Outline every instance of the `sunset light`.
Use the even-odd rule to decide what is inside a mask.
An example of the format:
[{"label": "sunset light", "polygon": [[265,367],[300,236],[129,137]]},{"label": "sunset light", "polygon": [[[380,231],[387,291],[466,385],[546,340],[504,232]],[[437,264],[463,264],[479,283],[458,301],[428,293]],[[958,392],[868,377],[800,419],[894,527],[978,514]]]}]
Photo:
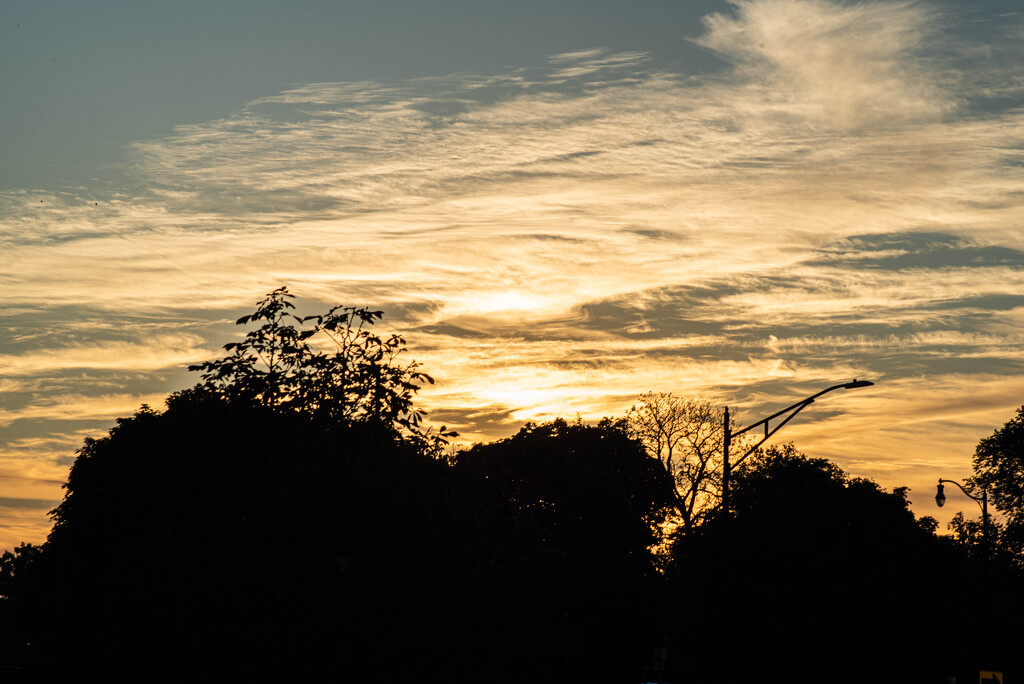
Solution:
[{"label": "sunset light", "polygon": [[[1019,0],[473,0],[119,2],[3,2],[0,34],[0,671],[26,681],[218,678],[295,681],[592,682],[824,681],[1005,682],[1024,681],[1024,489],[1024,8]],[[778,427],[786,406],[799,409],[747,459],[744,441]],[[948,600],[954,631],[934,619],[936,595]],[[942,509],[934,501],[936,481],[957,483]]]},{"label": "sunset light", "polygon": [[[459,431],[459,445],[509,436],[526,421],[623,416],[643,391],[671,392],[728,405],[742,423],[833,383],[863,377],[877,384],[788,425],[784,440],[889,488],[909,485],[915,512],[946,522],[956,511],[936,509],[927,493],[938,475],[967,478],[974,446],[1020,406],[1024,352],[1024,110],[1022,14],[1010,4],[816,0],[740,0],[603,10],[583,23],[541,12],[522,22],[482,6],[472,23],[449,4],[390,34],[391,14],[360,22],[324,5],[228,31],[192,33],[169,8],[124,17],[104,1],[92,16],[67,4],[63,21],[29,4],[3,10],[5,130],[0,201],[4,333],[0,341],[0,547],[44,540],[70,464],[85,438],[102,436],[115,420],[198,381],[185,367],[209,359],[241,333],[232,323],[266,293],[287,285],[302,316],[340,304],[384,311],[376,330],[402,334],[412,359],[437,381],[418,396],[429,420]],[[232,12],[211,8],[209,26],[235,26]],[[301,38],[318,26],[339,28],[337,36]],[[80,46],[76,25],[95,37]]]}]

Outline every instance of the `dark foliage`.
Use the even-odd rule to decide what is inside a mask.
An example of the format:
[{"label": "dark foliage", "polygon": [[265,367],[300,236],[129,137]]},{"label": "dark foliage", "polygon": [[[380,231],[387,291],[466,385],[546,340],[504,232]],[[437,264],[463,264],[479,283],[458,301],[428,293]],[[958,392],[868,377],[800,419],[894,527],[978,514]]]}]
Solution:
[{"label": "dark foliage", "polygon": [[163,414],[145,410],[120,422],[107,438],[87,443],[76,462],[38,569],[47,592],[37,597],[35,635],[46,647],[45,662],[77,672],[92,665],[105,672],[141,672],[176,677],[187,671],[230,673],[334,671],[368,674],[397,642],[413,647],[423,639],[402,623],[409,612],[436,612],[444,606],[432,603],[443,590],[446,517],[443,466],[374,426],[324,426],[297,416],[190,393],[176,397]]},{"label": "dark foliage", "polygon": [[[199,365],[204,382],[170,397],[163,412],[145,408],[122,420],[104,438],[86,440],[70,472],[64,500],[53,512],[54,527],[43,548],[24,547],[2,559],[3,653],[33,679],[86,678],[160,680],[250,678],[517,682],[572,681],[586,674],[602,681],[630,681],[639,670],[659,583],[648,549],[661,511],[671,500],[671,481],[618,424],[529,426],[515,437],[464,452],[454,467],[436,457],[447,433],[423,431],[411,398],[424,376],[413,366],[394,363],[402,342],[364,334],[360,326],[376,319],[376,313],[337,309],[301,333],[290,325],[288,294],[279,289],[240,323],[263,322],[222,360]],[[338,351],[329,355],[305,345],[319,331],[334,334]]]},{"label": "dark foliage", "polygon": [[[990,436],[981,440],[977,446],[973,460],[974,476],[967,481],[967,485],[978,495],[985,489],[989,491],[990,505],[1005,516],[1005,525],[995,531],[999,541],[992,547],[998,552],[1008,554],[1024,569],[1024,405],[1014,417]],[[965,538],[976,536],[968,534]]]},{"label": "dark foliage", "polygon": [[[170,397],[163,413],[145,407],[131,418],[120,419],[107,437],[86,440],[70,472],[64,500],[52,513],[54,527],[44,547],[26,563],[4,559],[4,583],[13,587],[2,607],[17,625],[5,644],[36,643],[34,654],[20,655],[28,668],[177,679],[185,673],[345,673],[364,676],[381,671],[397,649],[422,666],[448,645],[438,618],[451,608],[447,565],[459,557],[447,536],[456,529],[458,497],[446,490],[453,485],[444,464],[434,458],[454,432],[425,430],[411,399],[422,382],[431,382],[415,365],[396,362],[405,345],[398,336],[381,339],[366,329],[381,313],[340,307],[323,316],[299,319],[289,314],[291,296],[283,287],[268,295],[240,324],[263,323],[240,342],[226,345],[229,357],[192,367],[203,373],[200,385]],[[326,353],[309,345],[319,333],[333,340],[334,350]]]},{"label": "dark foliage", "polygon": [[475,543],[484,545],[481,556],[497,570],[486,573],[501,584],[488,589],[479,599],[489,605],[488,629],[493,630],[495,652],[509,681],[637,681],[651,644],[657,643],[661,582],[648,547],[657,541],[657,524],[674,501],[673,482],[660,464],[647,456],[641,444],[628,436],[624,424],[605,421],[596,427],[560,420],[540,425],[528,424],[510,439],[475,446],[457,458],[455,473],[472,479],[472,490],[482,503],[482,527]]},{"label": "dark foliage", "polygon": [[630,681],[643,660],[659,586],[648,546],[657,512],[671,497],[671,482],[618,427],[553,424],[529,427],[509,440],[473,448],[453,469],[373,423],[328,425],[252,403],[234,403],[199,391],[174,396],[162,414],[148,409],[120,421],[107,438],[88,441],[75,464],[52,533],[31,574],[40,591],[31,596],[31,637],[41,644],[34,666],[51,675],[93,673],[172,680],[192,671],[211,676],[266,675],[407,678],[411,681],[561,682],[589,673],[603,681]]},{"label": "dark foliage", "polygon": [[[400,364],[404,341],[368,332],[380,312],[339,307],[317,318],[294,318],[287,291],[279,288],[239,324],[260,323],[222,359],[197,365],[203,382],[170,397],[163,412],[144,408],[80,450],[46,544],[22,547],[0,558],[0,653],[10,672],[31,679],[189,680],[286,678],[291,680],[497,682],[639,682],[658,645],[669,643],[669,673],[687,682],[804,681],[940,681],[1020,642],[1021,576],[1004,562],[985,575],[964,545],[935,536],[935,520],[914,520],[903,488],[890,493],[823,460],[805,458],[790,446],[758,453],[735,474],[732,517],[718,516],[674,538],[670,560],[659,563],[649,550],[676,501],[672,476],[633,439],[622,422],[529,424],[514,436],[439,459],[449,432],[426,430],[412,400],[426,377],[415,363]],[[988,485],[1012,525],[1020,416],[979,447],[975,486]],[[957,638],[950,626],[982,625],[969,638]],[[330,352],[314,346],[317,335],[334,341]],[[978,531],[963,520],[963,540]]]},{"label": "dark foliage", "polygon": [[30,608],[32,597],[38,593],[38,588],[34,583],[38,561],[41,555],[41,547],[23,543],[12,551],[5,551],[0,558],[0,678],[6,681],[19,681],[19,675],[24,674],[24,666],[34,659],[31,635],[23,628],[31,619]]},{"label": "dark foliage", "polygon": [[942,681],[971,655],[963,640],[951,639],[950,626],[968,624],[973,612],[963,590],[978,578],[950,540],[939,539],[909,511],[905,488],[886,493],[871,481],[849,477],[827,460],[806,458],[789,445],[761,452],[735,474],[734,513],[728,520],[719,517],[695,533],[676,540],[671,577],[680,620],[673,633],[673,662],[680,679],[693,682],[754,681],[768,676],[789,682]]},{"label": "dark foliage", "polygon": [[[237,325],[263,322],[260,327],[247,333],[242,341],[223,345],[229,356],[188,367],[201,373],[202,381],[195,389],[237,403],[250,403],[279,411],[300,413],[322,421],[345,424],[370,421],[392,427],[396,432],[438,452],[454,434],[442,426],[438,432],[422,427],[424,412],[413,405],[414,396],[425,382],[433,385],[433,378],[421,371],[418,363],[401,364],[398,359],[405,351],[405,339],[395,334],[382,338],[369,330],[384,314],[380,311],[338,306],[321,315],[298,317],[291,313],[293,296],[282,286],[258,303],[255,313],[236,320]],[[309,343],[320,338],[328,339],[333,352],[320,351]]]},{"label": "dark foliage", "polygon": [[16,598],[24,588],[17,579],[31,573],[31,569],[41,552],[40,546],[23,543],[12,551],[5,551],[0,558],[0,597],[7,598]]}]

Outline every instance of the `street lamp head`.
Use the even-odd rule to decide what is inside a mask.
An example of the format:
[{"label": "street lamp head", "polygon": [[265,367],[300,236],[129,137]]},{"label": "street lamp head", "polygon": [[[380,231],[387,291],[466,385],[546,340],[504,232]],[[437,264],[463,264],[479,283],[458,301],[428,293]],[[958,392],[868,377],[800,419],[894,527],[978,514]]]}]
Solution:
[{"label": "street lamp head", "polygon": [[873,382],[860,380],[861,381],[855,379],[851,382],[847,383],[842,386],[845,389],[849,389],[862,387],[873,386],[874,384]]},{"label": "street lamp head", "polygon": [[937,491],[935,499],[937,506],[941,508],[944,504],[946,500],[944,493],[944,486],[940,481],[937,487]]}]

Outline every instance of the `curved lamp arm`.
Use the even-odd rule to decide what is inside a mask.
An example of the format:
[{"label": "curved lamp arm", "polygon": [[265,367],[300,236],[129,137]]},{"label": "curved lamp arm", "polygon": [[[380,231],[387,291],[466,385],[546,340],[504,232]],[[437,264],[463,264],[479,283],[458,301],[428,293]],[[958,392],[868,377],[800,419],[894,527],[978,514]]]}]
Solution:
[{"label": "curved lamp arm", "polygon": [[937,492],[935,498],[937,506],[941,507],[945,504],[946,498],[944,492],[944,483],[950,483],[956,485],[965,495],[978,503],[982,508],[983,515],[987,515],[987,490],[983,490],[981,499],[969,493],[960,483],[956,481],[939,478],[937,488]]},{"label": "curved lamp arm", "polygon": [[943,483],[954,483],[965,495],[979,504],[982,510],[982,554],[984,566],[984,584],[985,603],[987,607],[988,589],[988,581],[990,522],[988,510],[988,494],[987,489],[982,489],[982,495],[980,499],[968,492],[959,482],[939,478],[935,500],[939,507],[943,506],[946,500]]},{"label": "curved lamp arm", "polygon": [[[755,451],[771,437],[817,398],[829,392],[839,389],[848,389],[871,386],[875,383],[868,381],[853,380],[852,382],[838,384],[827,388],[748,426],[729,435],[730,440],[749,431],[758,426],[764,425],[764,435],[755,445],[751,447],[738,459],[732,464],[733,468],[738,465]],[[770,421],[785,414],[785,418],[773,428],[770,428]]]}]

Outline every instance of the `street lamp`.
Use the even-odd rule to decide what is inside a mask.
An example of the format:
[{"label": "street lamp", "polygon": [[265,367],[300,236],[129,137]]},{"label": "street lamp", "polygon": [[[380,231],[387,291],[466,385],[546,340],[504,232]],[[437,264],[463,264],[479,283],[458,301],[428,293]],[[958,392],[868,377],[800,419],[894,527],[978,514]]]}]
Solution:
[{"label": "street lamp", "polygon": [[935,498],[936,504],[941,508],[945,503],[946,499],[943,483],[950,483],[955,485],[960,488],[963,493],[981,506],[983,516],[982,539],[983,563],[985,566],[986,577],[989,552],[989,525],[988,502],[987,490],[983,488],[981,498],[972,495],[959,483],[955,481],[939,478],[937,486],[937,492]]},{"label": "street lamp", "polygon": [[[946,501],[944,490],[944,483],[955,484],[969,498],[973,500],[981,506],[983,518],[982,535],[982,581],[981,612],[984,623],[988,624],[989,612],[989,531],[988,496],[987,489],[982,489],[982,494],[980,498],[971,494],[958,482],[950,480],[939,478],[935,499],[937,506],[942,507]],[[983,679],[980,681],[993,681],[990,679]]]},{"label": "street lamp", "polygon": [[[831,386],[734,433],[730,433],[730,418],[728,406],[724,410],[723,426],[724,430],[723,447],[723,470],[721,511],[727,517],[729,509],[728,505],[729,483],[732,467],[729,460],[729,451],[732,439],[741,435],[759,426],[764,425],[764,436],[755,445],[751,447],[736,461],[735,466],[739,464],[750,455],[801,411],[815,401],[819,397],[829,392],[839,389],[849,389],[872,386],[873,382],[856,380]],[[772,429],[769,424],[771,420],[784,416],[783,420]]]},{"label": "street lamp", "polygon": [[[751,447],[735,462],[738,465],[818,397],[838,389],[850,389],[871,386],[875,383],[867,381],[856,380],[831,386],[734,433],[730,429],[730,418],[728,406],[724,408],[723,425],[723,473],[722,480],[721,521],[723,526],[722,545],[722,603],[723,629],[728,633],[728,623],[730,592],[728,582],[730,568],[729,557],[729,535],[726,529],[729,525],[729,484],[731,469],[729,458],[729,451],[732,439],[741,435],[759,426],[764,425],[764,435],[756,444]],[[774,428],[770,427],[770,421],[778,418],[783,418]]]}]

